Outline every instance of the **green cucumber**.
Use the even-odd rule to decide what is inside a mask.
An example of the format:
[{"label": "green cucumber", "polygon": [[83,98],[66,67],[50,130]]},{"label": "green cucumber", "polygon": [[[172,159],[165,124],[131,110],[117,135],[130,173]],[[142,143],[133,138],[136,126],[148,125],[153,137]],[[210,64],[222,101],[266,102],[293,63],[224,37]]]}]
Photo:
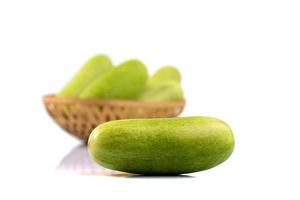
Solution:
[{"label": "green cucumber", "polygon": [[147,84],[148,86],[155,85],[164,81],[171,80],[175,81],[179,83],[180,83],[181,79],[181,76],[179,71],[176,67],[170,66],[166,66],[162,67],[154,73],[152,77],[148,80]]},{"label": "green cucumber", "polygon": [[104,55],[98,55],[93,57],[85,63],[82,67],[74,76],[63,88],[58,94],[58,96],[67,97],[77,97],[83,89],[89,85],[96,78],[101,76],[112,69],[113,67],[110,58]]},{"label": "green cucumber", "polygon": [[146,88],[140,95],[138,99],[141,101],[151,101],[155,102],[162,101],[179,101],[184,100],[183,90],[178,82],[172,80],[168,80],[155,85],[151,85],[151,86]]},{"label": "green cucumber", "polygon": [[87,87],[83,90],[79,96],[81,98],[91,98],[112,99],[136,99],[137,97],[145,87],[148,76],[147,69],[143,63],[137,60],[130,60],[121,64],[103,76],[95,80]]},{"label": "green cucumber", "polygon": [[139,174],[154,175],[191,173],[211,168],[225,161],[232,153],[234,146],[234,140],[232,132],[229,126],[222,121],[211,117],[187,117],[183,118],[142,119],[117,120],[105,123],[94,129],[89,138],[88,145],[88,149],[91,156],[96,162],[105,167],[115,170]]},{"label": "green cucumber", "polygon": [[156,71],[152,77],[148,80],[147,85],[144,91],[139,95],[138,100],[143,101],[150,101],[154,102],[163,101],[177,101],[184,100],[183,90],[182,89],[180,84],[181,80],[181,76],[180,73],[177,68],[176,68],[172,66],[165,66]]}]

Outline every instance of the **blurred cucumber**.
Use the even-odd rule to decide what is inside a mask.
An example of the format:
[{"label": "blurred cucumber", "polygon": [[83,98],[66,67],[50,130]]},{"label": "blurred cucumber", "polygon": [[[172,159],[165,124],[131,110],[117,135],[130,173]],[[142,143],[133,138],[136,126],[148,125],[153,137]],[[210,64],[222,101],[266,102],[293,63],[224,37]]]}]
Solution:
[{"label": "blurred cucumber", "polygon": [[179,101],[184,99],[183,91],[179,83],[173,80],[168,80],[155,85],[153,85],[149,87],[140,95],[138,99],[142,101]]},{"label": "blurred cucumber", "polygon": [[176,101],[183,100],[184,98],[183,91],[180,84],[181,80],[181,76],[179,70],[176,68],[172,66],[164,66],[166,67],[162,67],[157,71],[154,74],[147,82],[147,86],[143,92],[139,95],[138,99],[142,101]]},{"label": "blurred cucumber", "polygon": [[101,77],[103,75],[109,71],[112,70],[113,66],[111,61],[110,58],[105,55],[96,55],[86,62],[82,67],[73,77],[63,88],[59,93],[58,96],[67,97],[77,97],[81,92],[83,90],[93,81],[97,78]]},{"label": "blurred cucumber", "polygon": [[96,79],[83,90],[79,96],[81,98],[91,98],[112,99],[136,99],[143,90],[146,84],[147,78],[148,80],[148,75],[146,67],[141,61],[137,60],[129,60],[125,62],[114,68],[109,72],[103,76]]},{"label": "blurred cucumber", "polygon": [[162,82],[163,81],[172,80],[178,82],[179,84],[181,80],[181,76],[179,71],[176,67],[170,66],[166,66],[162,67],[154,73],[152,77],[148,80],[147,85],[149,86],[158,84]]}]

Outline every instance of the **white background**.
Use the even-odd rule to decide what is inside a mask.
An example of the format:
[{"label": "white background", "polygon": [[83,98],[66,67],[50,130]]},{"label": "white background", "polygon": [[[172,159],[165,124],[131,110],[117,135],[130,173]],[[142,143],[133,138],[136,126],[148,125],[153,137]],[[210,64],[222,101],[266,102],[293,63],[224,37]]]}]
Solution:
[{"label": "white background", "polygon": [[[233,0],[225,1],[140,1],[125,0],[121,1],[61,1],[7,1],[0,0],[0,89],[1,93],[0,114],[0,182],[1,188],[0,199],[64,199],[108,199],[112,198],[127,199],[299,199],[300,171],[300,89],[300,11],[299,1],[256,0],[248,1]],[[183,116],[209,115],[221,118],[231,125],[235,135],[236,143],[233,155],[224,163],[210,170],[192,174],[188,177],[127,178],[99,176],[87,176],[65,173],[57,173],[55,169],[63,157],[81,143],[62,131],[50,118],[46,113],[41,100],[43,95],[57,92],[79,67],[90,57],[99,53],[108,54],[116,64],[130,58],[139,58],[147,65],[151,73],[161,66],[167,64],[175,65],[181,70],[187,103]]]}]

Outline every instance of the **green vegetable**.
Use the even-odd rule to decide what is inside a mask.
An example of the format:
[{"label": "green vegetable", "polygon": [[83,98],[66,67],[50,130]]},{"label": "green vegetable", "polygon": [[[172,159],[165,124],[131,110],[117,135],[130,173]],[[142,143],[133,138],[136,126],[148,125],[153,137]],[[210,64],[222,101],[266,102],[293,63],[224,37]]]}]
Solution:
[{"label": "green vegetable", "polygon": [[79,97],[82,98],[91,98],[112,99],[135,99],[141,92],[144,88],[148,77],[147,70],[144,64],[137,60],[130,60],[120,64],[120,65],[101,77],[100,77],[95,80],[83,90]]},{"label": "green vegetable", "polygon": [[181,77],[180,73],[177,68],[176,68],[172,66],[164,66],[166,67],[162,67],[157,71],[155,72],[153,76],[149,79],[147,84],[148,86],[155,85],[164,81],[171,80],[175,81],[179,83],[180,83],[181,79]]},{"label": "green vegetable", "polygon": [[141,119],[121,120],[108,122],[101,125],[94,129],[89,138],[88,145],[89,153],[96,162],[105,167],[116,170],[121,171],[140,174],[178,174],[195,172],[211,168],[225,161],[232,153],[234,146],[234,140],[232,132],[229,126],[221,120],[209,117],[186,117],[184,118]]},{"label": "green vegetable", "polygon": [[181,79],[180,73],[177,69],[177,68],[170,66],[166,66],[161,68],[157,71],[154,74],[148,81],[147,86],[143,92],[139,95],[138,99],[142,101],[176,101],[183,100],[184,98],[183,91],[180,85]]},{"label": "green vegetable", "polygon": [[140,95],[138,99],[142,101],[179,101],[184,99],[183,92],[182,87],[181,89],[180,83],[177,82],[172,80],[167,80],[169,81],[165,81],[158,84],[153,85],[149,87]]},{"label": "green vegetable", "polygon": [[74,76],[63,88],[59,93],[58,96],[67,97],[77,97],[84,88],[88,85],[95,79],[101,76],[112,69],[112,63],[108,56],[102,55],[98,55],[93,57],[84,64],[83,66]]}]

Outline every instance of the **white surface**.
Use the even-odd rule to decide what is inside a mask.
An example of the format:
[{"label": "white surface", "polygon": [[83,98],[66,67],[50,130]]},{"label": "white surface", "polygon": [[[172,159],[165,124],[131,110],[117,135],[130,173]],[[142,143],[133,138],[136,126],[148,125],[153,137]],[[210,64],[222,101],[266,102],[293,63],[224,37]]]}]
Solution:
[{"label": "white surface", "polygon": [[[300,145],[300,101],[299,94],[300,80],[299,75],[300,59],[300,7],[298,1],[269,1],[263,0],[235,1],[131,1],[33,1],[0,1],[0,89],[1,93],[0,114],[1,129],[0,150],[1,161],[0,182],[1,188],[0,199],[64,199],[108,199],[112,198],[125,199],[185,199],[189,198],[200,199],[299,199],[300,163],[299,159]],[[224,164],[207,171],[191,174],[193,178],[185,177],[144,177],[132,178],[97,176],[87,176],[54,171],[61,161],[79,142],[66,134],[52,122],[44,110],[41,99],[44,94],[57,92],[62,86],[87,58],[98,53],[107,53],[116,64],[129,58],[139,58],[147,64],[150,72],[165,64],[173,64],[181,69],[187,102],[187,106],[182,116],[199,115],[211,115],[222,119],[230,124],[235,134],[236,146],[233,155]]]}]

